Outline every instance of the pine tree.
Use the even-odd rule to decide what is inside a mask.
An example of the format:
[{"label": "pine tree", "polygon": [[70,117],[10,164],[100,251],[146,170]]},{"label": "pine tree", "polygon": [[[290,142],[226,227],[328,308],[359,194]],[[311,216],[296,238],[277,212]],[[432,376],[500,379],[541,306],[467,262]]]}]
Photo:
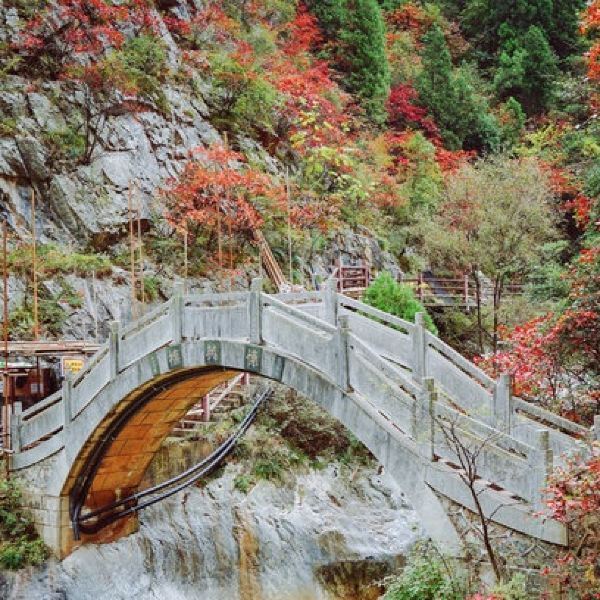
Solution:
[{"label": "pine tree", "polygon": [[376,0],[350,0],[347,5],[348,12],[345,24],[340,37],[347,51],[347,59],[349,67],[349,72],[346,81],[349,89],[360,97],[368,115],[379,124],[383,123],[386,117],[385,102],[389,94],[390,76],[385,47],[385,27],[381,11]]},{"label": "pine tree", "polygon": [[553,94],[555,80],[558,75],[557,60],[543,31],[538,26],[531,26],[523,36],[505,42],[494,81],[495,86],[499,94],[505,97],[512,96],[518,100],[529,114],[534,114],[548,107]]},{"label": "pine tree", "polygon": [[580,37],[578,33],[579,13],[586,4],[586,0],[468,0],[463,12],[463,23],[466,34],[476,41],[477,48],[483,51],[482,60],[489,65],[494,64],[507,39],[521,38],[529,31],[530,27],[535,26],[541,29],[552,49],[561,59],[580,50]]},{"label": "pine tree", "polygon": [[454,70],[449,50],[443,33],[439,26],[434,25],[423,38],[424,48],[422,55],[423,69],[417,80],[416,85],[421,101],[433,117],[447,146],[451,149],[465,148],[482,150],[495,148],[499,143],[499,132],[493,116],[489,114],[487,103],[484,98],[476,93],[469,73],[466,69]]}]

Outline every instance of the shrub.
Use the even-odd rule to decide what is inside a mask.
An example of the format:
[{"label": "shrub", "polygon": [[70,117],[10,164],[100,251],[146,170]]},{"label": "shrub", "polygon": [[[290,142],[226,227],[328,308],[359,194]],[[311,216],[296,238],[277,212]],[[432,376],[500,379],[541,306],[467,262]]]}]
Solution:
[{"label": "shrub", "polygon": [[450,571],[442,561],[442,559],[423,554],[422,550],[418,549],[410,558],[409,563],[401,575],[389,582],[383,600],[463,600],[465,596],[464,583],[460,580],[454,579]]},{"label": "shrub", "polygon": [[28,565],[39,565],[48,557],[48,550],[35,532],[31,518],[20,508],[22,495],[19,487],[14,480],[0,480],[0,566],[7,569],[18,569]]},{"label": "shrub", "polygon": [[437,329],[431,317],[426,311],[422,304],[415,298],[413,290],[409,286],[397,283],[389,273],[385,272],[378,276],[365,292],[364,301],[368,304],[383,311],[414,323],[416,313],[420,312],[424,313],[424,320],[426,328],[433,333],[437,335]]}]

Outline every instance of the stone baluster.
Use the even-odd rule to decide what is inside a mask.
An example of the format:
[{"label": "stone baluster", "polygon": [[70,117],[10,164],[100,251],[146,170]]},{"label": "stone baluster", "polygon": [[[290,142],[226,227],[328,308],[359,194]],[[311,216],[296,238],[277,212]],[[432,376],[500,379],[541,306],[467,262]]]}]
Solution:
[{"label": "stone baluster", "polygon": [[184,318],[184,283],[180,281],[176,281],[173,288],[172,307],[173,339],[174,344],[180,344],[183,338]]},{"label": "stone baluster", "polygon": [[543,503],[544,489],[547,487],[548,479],[552,472],[553,466],[553,453],[550,444],[550,432],[546,429],[538,429],[535,433],[534,449],[529,459],[529,468],[531,472],[531,496],[534,506],[538,509],[543,508]]},{"label": "stone baluster", "polygon": [[509,373],[503,373],[498,379],[494,387],[493,400],[493,426],[500,431],[510,434],[512,423],[513,408],[511,388],[511,379]]},{"label": "stone baluster", "polygon": [[435,387],[435,383],[433,378],[424,378],[422,381],[423,387],[421,393],[417,395],[414,405],[413,416],[413,437],[422,454],[429,460],[433,460],[435,447],[435,422],[437,394]]},{"label": "stone baluster", "polygon": [[110,372],[110,381],[115,380],[119,372],[119,359],[120,333],[120,321],[110,321],[109,338],[109,350]]},{"label": "stone baluster", "polygon": [[66,370],[62,386],[62,396],[64,416],[64,431],[66,431],[71,422],[73,413],[72,409],[73,395],[73,376],[72,371]]},{"label": "stone baluster", "polygon": [[250,342],[254,344],[260,345],[263,343],[262,334],[262,300],[261,296],[263,287],[263,278],[254,278],[251,283],[250,292],[248,298],[248,311],[249,333]]},{"label": "stone baluster", "polygon": [[337,326],[338,305],[337,296],[337,282],[334,277],[330,277],[325,282],[323,286],[322,292],[323,312],[324,310],[323,319],[334,326]]},{"label": "stone baluster", "polygon": [[14,402],[14,411],[11,415],[9,406],[7,413],[9,418],[11,450],[15,453],[20,452],[22,448],[21,439],[22,408],[22,403],[19,401]]},{"label": "stone baluster", "polygon": [[424,324],[424,313],[420,312],[415,315],[415,324],[412,335],[413,359],[413,377],[416,382],[421,383],[426,376],[426,353],[427,349],[426,330]]},{"label": "stone baluster", "polygon": [[338,319],[338,327],[336,336],[337,340],[338,370],[338,382],[341,389],[348,392],[351,388],[350,384],[349,365],[349,323],[348,316],[340,316]]}]

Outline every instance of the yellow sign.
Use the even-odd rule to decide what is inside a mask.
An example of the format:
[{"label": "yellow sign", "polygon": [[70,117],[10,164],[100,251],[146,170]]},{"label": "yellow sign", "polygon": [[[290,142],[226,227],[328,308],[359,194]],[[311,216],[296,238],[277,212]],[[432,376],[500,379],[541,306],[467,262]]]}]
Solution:
[{"label": "yellow sign", "polygon": [[63,375],[66,375],[68,371],[73,375],[75,375],[81,371],[84,367],[84,358],[62,358],[62,365]]}]

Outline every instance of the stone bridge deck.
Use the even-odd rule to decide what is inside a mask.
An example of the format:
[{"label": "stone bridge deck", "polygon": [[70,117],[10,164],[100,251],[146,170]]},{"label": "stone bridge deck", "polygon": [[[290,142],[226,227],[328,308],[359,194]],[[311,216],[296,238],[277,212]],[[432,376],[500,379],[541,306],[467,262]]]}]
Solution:
[{"label": "stone bridge deck", "polygon": [[[178,285],[172,299],[125,328],[113,322],[109,342],[100,349],[86,369],[73,380],[66,380],[61,391],[15,417],[12,426],[13,450],[11,469],[27,483],[28,501],[44,539],[61,556],[69,552],[74,544],[71,522],[76,495],[83,490],[88,509],[98,505],[93,496],[109,501],[135,490],[154,451],[180,417],[206,390],[243,369],[282,382],[320,404],[357,436],[396,479],[420,515],[431,537],[450,551],[459,551],[462,544],[443,507],[448,500],[473,511],[472,497],[456,471],[457,458],[439,426],[451,422],[466,440],[485,444],[478,465],[483,507],[496,523],[545,542],[564,545],[568,542],[563,524],[539,517],[543,489],[552,467],[573,452],[585,452],[590,431],[511,395],[507,376],[495,381],[435,336],[426,331],[420,318],[413,324],[336,293],[332,284],[320,292],[266,295],[257,279],[249,292],[185,296]],[[128,426],[113,427],[117,419]]]}]

